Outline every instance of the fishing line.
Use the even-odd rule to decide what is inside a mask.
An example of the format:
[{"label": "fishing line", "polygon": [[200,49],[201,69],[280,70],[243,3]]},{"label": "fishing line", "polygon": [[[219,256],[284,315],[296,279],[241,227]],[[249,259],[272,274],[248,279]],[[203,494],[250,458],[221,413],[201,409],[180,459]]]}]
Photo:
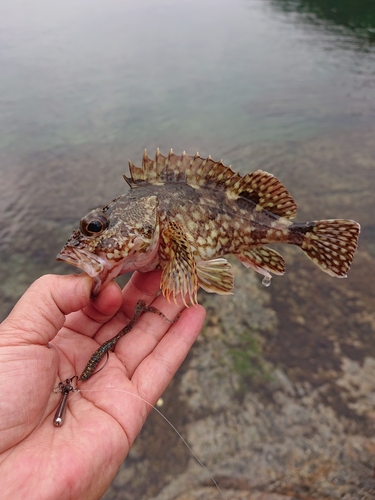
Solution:
[{"label": "fishing line", "polygon": [[[172,429],[177,435],[181,440],[196,461],[203,469],[209,476],[211,480],[217,489],[224,500],[228,500],[223,491],[219,486],[217,482],[209,470],[204,464],[198,457],[186,440],[178,430],[166,416],[155,406],[140,396],[125,390],[119,389],[111,389],[111,391],[121,393],[125,395],[130,395],[143,402],[157,412]],[[101,392],[105,392],[107,391],[96,389],[78,389],[77,393],[78,392],[86,393]]]},{"label": "fishing line", "polygon": [[[138,301],[136,305],[134,316],[132,320],[114,337],[103,344],[94,352],[81,375],[75,375],[60,382],[54,389],[55,393],[60,392],[62,396],[54,417],[53,424],[58,427],[63,425],[65,413],[67,408],[68,399],[70,392],[74,393],[83,392],[81,393],[105,392],[107,391],[96,389],[78,389],[72,385],[73,380],[84,381],[101,371],[106,365],[108,361],[109,352],[121,337],[130,331],[141,314],[145,312],[151,312],[159,315],[165,319],[168,323],[173,324],[179,319],[180,314],[173,320],[169,320],[161,311],[152,306],[146,306],[145,301]],[[228,500],[211,473],[195,453],[182,435],[160,410],[139,395],[120,389],[112,389],[113,392],[117,392],[133,396],[147,405],[157,412],[172,429],[182,441],[191,454],[197,462],[206,472],[224,500]],[[105,363],[98,369],[96,369],[105,354],[107,357]]]}]

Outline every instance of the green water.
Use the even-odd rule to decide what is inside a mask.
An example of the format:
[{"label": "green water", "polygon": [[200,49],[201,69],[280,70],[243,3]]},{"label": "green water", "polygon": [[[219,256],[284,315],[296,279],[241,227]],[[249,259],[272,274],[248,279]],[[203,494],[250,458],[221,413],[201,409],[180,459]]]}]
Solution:
[{"label": "green water", "polygon": [[296,12],[303,15],[308,22],[316,24],[323,21],[327,29],[342,28],[346,29],[346,36],[350,32],[356,36],[360,41],[372,43],[375,39],[375,4],[374,0],[274,0],[272,3],[275,8],[279,8],[286,12]]}]

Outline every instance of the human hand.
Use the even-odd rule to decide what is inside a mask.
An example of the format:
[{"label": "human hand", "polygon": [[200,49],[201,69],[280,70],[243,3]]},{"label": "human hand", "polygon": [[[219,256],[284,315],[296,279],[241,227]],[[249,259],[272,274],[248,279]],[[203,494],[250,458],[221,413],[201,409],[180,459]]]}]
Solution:
[{"label": "human hand", "polygon": [[36,281],[26,292],[0,327],[0,474],[2,478],[2,499],[96,499],[101,497],[114,477],[140,430],[151,408],[143,399],[153,405],[163,392],[199,334],[206,313],[200,305],[184,310],[178,321],[171,326],[161,317],[152,313],[144,313],[130,332],[118,342],[104,370],[86,382],[78,382],[79,393],[70,393],[63,428],[53,426],[53,417],[61,396],[52,390],[60,381],[81,373],[91,355],[104,341],[113,336],[132,318],[136,302],[141,299],[161,310],[171,320],[185,307],[169,303],[164,297],[159,296],[160,272],[141,274],[135,272],[122,293],[117,284],[112,283],[94,299],[90,299],[92,280],[87,276],[45,276]]}]

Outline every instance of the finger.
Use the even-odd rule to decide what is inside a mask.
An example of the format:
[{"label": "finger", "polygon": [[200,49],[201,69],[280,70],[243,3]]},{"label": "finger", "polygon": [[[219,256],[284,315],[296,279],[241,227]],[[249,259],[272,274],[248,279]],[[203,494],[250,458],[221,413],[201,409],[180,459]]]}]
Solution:
[{"label": "finger", "polygon": [[159,296],[152,302],[152,306],[162,313],[163,317],[153,312],[146,312],[139,318],[131,331],[118,341],[115,350],[117,356],[121,361],[125,367],[129,379],[135,370],[147,355],[148,356],[166,333],[177,316],[185,307],[181,299],[176,303],[170,303],[163,296]]},{"label": "finger", "polygon": [[[83,311],[94,319],[93,321],[80,313],[72,314],[67,320],[65,326],[84,335],[93,337],[95,335],[95,340],[100,344],[117,334],[134,316],[135,307],[138,301],[142,300],[149,304],[155,297],[159,291],[160,283],[160,270],[155,272],[143,273],[135,272],[125,287],[120,297],[114,295],[109,298],[102,296],[110,286],[103,290],[95,300],[100,301],[100,311],[102,311],[102,316],[92,309],[87,308]],[[102,323],[108,323],[98,331],[99,326],[95,319]],[[108,314],[107,316],[103,313],[113,311],[117,314]],[[97,303],[93,302],[94,308],[98,307]],[[120,310],[117,301],[120,298]],[[106,311],[108,304],[110,308]],[[112,288],[111,293],[115,293]]]},{"label": "finger", "polygon": [[100,344],[117,334],[134,316],[135,308],[138,301],[142,300],[148,305],[153,301],[159,292],[160,288],[160,277],[161,271],[153,271],[146,273],[142,273],[135,271],[122,292],[122,305],[113,319],[103,326],[95,337],[95,340]]},{"label": "finger", "polygon": [[200,305],[184,310],[179,320],[172,326],[152,352],[139,365],[135,371],[131,380],[126,377],[119,365],[119,360],[111,359],[108,364],[112,365],[112,369],[107,369],[101,373],[92,389],[89,383],[79,388],[87,398],[96,397],[94,404],[113,416],[121,425],[127,434],[130,445],[138,434],[147,414],[166,388],[176,371],[182,363],[200,332],[205,316],[205,309]]},{"label": "finger", "polygon": [[131,278],[123,290],[123,305],[121,309],[130,320],[133,317],[136,304],[138,300],[144,300],[148,305],[152,302],[160,291],[160,285],[161,271],[157,270],[146,273],[134,272]]},{"label": "finger", "polygon": [[95,297],[90,301],[89,305],[82,310],[71,314],[68,316],[64,326],[69,329],[87,336],[92,337],[96,334],[101,325],[108,322],[118,311],[122,303],[122,295],[121,290],[117,283],[112,282]]},{"label": "finger", "polygon": [[65,321],[65,315],[83,308],[89,304],[92,285],[92,278],[86,275],[70,275],[66,276],[46,275],[35,281],[20,299],[6,320],[2,323],[0,331],[0,345],[16,345],[28,343],[47,344],[61,328]]},{"label": "finger", "polygon": [[154,404],[166,388],[177,370],[181,365],[199,334],[203,325],[206,313],[204,308],[200,305],[184,310],[180,319],[171,327],[167,333],[156,346],[152,353],[143,360],[133,374],[132,381],[138,388],[139,395],[151,403]]}]

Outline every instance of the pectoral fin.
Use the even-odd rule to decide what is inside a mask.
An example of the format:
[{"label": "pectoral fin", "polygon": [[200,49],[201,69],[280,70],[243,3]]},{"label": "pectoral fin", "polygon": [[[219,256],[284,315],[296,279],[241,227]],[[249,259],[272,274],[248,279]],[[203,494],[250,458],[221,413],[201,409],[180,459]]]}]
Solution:
[{"label": "pectoral fin", "polygon": [[186,299],[186,294],[193,305],[197,303],[197,291],[199,286],[195,259],[183,230],[180,225],[174,222],[169,222],[162,232],[161,239],[160,254],[163,262],[165,262],[163,269],[161,281],[161,289],[164,296],[170,301],[171,299],[175,302],[178,295],[180,294],[185,305],[187,306]]},{"label": "pectoral fin", "polygon": [[230,294],[234,286],[234,281],[231,266],[225,258],[221,258],[205,261],[201,261],[197,263],[197,271],[199,284],[206,292],[222,294]]}]

